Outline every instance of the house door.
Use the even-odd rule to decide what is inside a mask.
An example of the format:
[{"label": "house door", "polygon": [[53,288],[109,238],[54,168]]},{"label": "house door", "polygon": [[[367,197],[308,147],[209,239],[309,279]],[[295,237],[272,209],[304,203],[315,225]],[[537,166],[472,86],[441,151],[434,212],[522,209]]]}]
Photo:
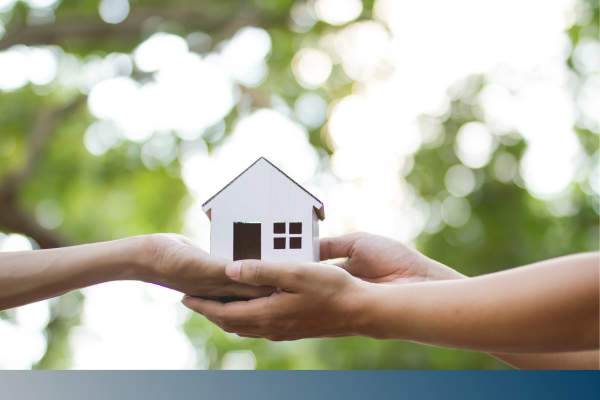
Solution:
[{"label": "house door", "polygon": [[233,257],[233,261],[244,259],[261,259],[261,222],[234,222],[234,227],[233,248],[234,246]]}]

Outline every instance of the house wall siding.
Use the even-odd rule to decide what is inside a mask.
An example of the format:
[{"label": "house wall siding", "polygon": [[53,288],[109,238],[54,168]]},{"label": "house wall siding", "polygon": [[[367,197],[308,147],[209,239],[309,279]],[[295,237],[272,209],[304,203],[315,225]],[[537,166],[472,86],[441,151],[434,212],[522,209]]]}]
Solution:
[{"label": "house wall siding", "polygon": [[320,262],[320,250],[319,227],[319,220],[313,207],[312,216],[312,220],[313,242],[313,262]]},{"label": "house wall siding", "polygon": [[[313,235],[314,230],[313,213],[313,207],[318,203],[314,199],[286,177],[266,162],[261,160],[224,190],[207,205],[211,210],[211,254],[233,260],[233,228],[234,222],[261,222],[261,258],[266,261],[313,261],[315,253]],[[302,222],[302,235],[289,235],[289,222]],[[302,249],[289,249],[289,237],[302,236]],[[286,222],[286,235],[273,234],[273,226],[274,222]],[[273,243],[274,237],[286,237],[286,249],[276,250]]]}]

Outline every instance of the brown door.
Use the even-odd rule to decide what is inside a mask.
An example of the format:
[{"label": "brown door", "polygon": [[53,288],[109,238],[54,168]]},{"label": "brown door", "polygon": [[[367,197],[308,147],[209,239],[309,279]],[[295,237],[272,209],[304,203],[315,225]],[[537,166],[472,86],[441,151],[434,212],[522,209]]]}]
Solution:
[{"label": "brown door", "polygon": [[261,222],[234,222],[234,232],[233,245],[234,249],[233,260],[254,259],[261,259]]}]

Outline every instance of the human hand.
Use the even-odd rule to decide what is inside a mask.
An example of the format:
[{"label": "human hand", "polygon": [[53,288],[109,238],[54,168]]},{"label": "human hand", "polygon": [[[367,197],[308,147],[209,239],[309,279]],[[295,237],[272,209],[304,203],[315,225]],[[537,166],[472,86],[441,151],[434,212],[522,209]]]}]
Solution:
[{"label": "human hand", "polygon": [[367,281],[375,283],[385,283],[400,284],[465,278],[465,276],[452,269],[425,256],[416,250],[405,245],[395,240],[385,237],[362,232],[358,232],[335,238],[323,238],[320,242],[321,261],[339,258],[346,258],[333,264],[343,268],[353,275]]},{"label": "human hand", "polygon": [[365,316],[369,315],[368,308],[362,296],[366,293],[366,287],[373,285],[352,276],[342,269],[332,265],[311,263],[272,263],[256,260],[246,260],[233,262],[227,266],[226,273],[234,282],[260,286],[277,286],[279,290],[269,296],[246,301],[240,301],[225,304],[196,297],[185,297],[182,301],[185,306],[201,314],[224,330],[245,337],[263,337],[273,341],[294,340],[302,338],[333,337],[360,335],[363,326],[367,326]]},{"label": "human hand", "polygon": [[230,261],[207,253],[195,243],[181,235],[173,234],[154,234],[145,237],[141,250],[142,264],[146,266],[143,270],[141,280],[157,284],[174,289],[188,295],[212,298],[241,298],[246,299],[267,296],[276,291],[274,287],[248,285],[230,280],[225,273],[225,268]]}]

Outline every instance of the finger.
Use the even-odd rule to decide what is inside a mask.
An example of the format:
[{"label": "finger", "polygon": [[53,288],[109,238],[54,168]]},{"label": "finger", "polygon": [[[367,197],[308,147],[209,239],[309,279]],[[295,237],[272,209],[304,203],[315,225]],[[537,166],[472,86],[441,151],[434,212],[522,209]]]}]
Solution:
[{"label": "finger", "polygon": [[362,232],[358,232],[338,237],[330,238],[324,238],[320,239],[320,258],[322,261],[332,259],[349,257],[353,246],[356,241],[368,235],[367,233]]},{"label": "finger", "polygon": [[348,260],[346,259],[342,259],[344,260],[339,260],[332,262],[325,262],[321,264],[326,264],[335,266],[345,270],[349,272],[348,269]]},{"label": "finger", "polygon": [[235,334],[239,336],[245,337],[256,338],[263,338],[266,333],[263,328],[253,326],[243,325],[219,325],[217,324],[220,328],[226,332]]},{"label": "finger", "polygon": [[184,297],[181,302],[188,308],[203,315],[218,325],[252,325],[261,311],[261,306],[267,298],[263,298],[254,300],[228,303],[221,303],[216,301],[203,299],[198,297]]},{"label": "finger", "polygon": [[293,291],[298,288],[299,282],[298,278],[301,276],[305,266],[301,263],[287,262],[289,263],[271,263],[258,260],[244,260],[242,261],[236,261],[227,265],[225,272],[229,278],[235,281],[252,285],[261,286],[266,285],[281,288],[287,291]]},{"label": "finger", "polygon": [[175,238],[176,238],[185,244],[190,246],[201,250],[204,251],[201,246],[200,246],[196,243],[188,238],[180,234],[170,233],[166,234],[169,235]]},{"label": "finger", "polygon": [[241,299],[252,299],[269,296],[273,293],[277,291],[277,288],[270,286],[254,286],[236,282],[234,282],[227,286],[228,296],[237,297]]}]

